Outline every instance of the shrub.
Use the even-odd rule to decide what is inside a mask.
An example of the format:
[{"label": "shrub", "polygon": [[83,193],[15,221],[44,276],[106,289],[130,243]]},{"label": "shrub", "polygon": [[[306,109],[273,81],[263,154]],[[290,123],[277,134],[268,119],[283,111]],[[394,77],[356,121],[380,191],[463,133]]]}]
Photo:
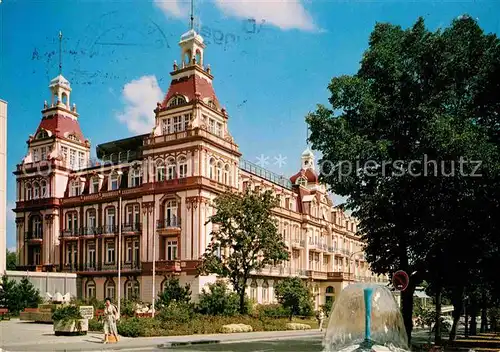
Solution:
[{"label": "shrub", "polygon": [[129,318],[131,319],[124,319],[119,321],[117,325],[117,329],[119,334],[126,337],[135,337],[144,336],[144,331],[142,327],[141,328],[141,323],[145,323],[144,322],[145,319],[133,318]]},{"label": "shrub", "polygon": [[72,305],[66,305],[55,310],[52,314],[52,319],[54,322],[59,321],[71,321],[76,320],[83,319],[78,306]]},{"label": "shrub", "polygon": [[327,300],[324,305],[321,306],[321,308],[327,317],[329,316],[332,310],[333,304],[333,300]]},{"label": "shrub", "polygon": [[5,274],[0,281],[0,306],[8,308],[10,313],[14,315],[17,315],[26,308],[36,308],[42,301],[38,291],[25,276],[18,284],[16,281],[8,279],[8,278]]},{"label": "shrub", "polygon": [[[220,281],[208,285],[209,289],[208,291],[203,288],[199,300],[197,308],[201,314],[210,315],[214,315],[233,316],[239,314],[239,296],[234,292],[230,290],[224,282]],[[246,300],[247,313],[250,309],[249,302],[250,301]]]},{"label": "shrub", "polygon": [[97,332],[101,332],[104,330],[103,327],[103,322],[99,321],[95,319],[90,319],[88,322],[88,330],[91,331]]},{"label": "shrub", "polygon": [[288,277],[276,283],[275,290],[276,296],[280,304],[289,311],[290,315],[289,316],[291,321],[293,315],[312,316],[314,312],[311,292],[302,279],[295,277]]},{"label": "shrub", "polygon": [[164,322],[172,321],[179,323],[186,323],[190,321],[194,316],[194,307],[192,304],[177,302],[171,302],[169,306],[161,309],[158,315],[158,319]]},{"label": "shrub", "polygon": [[133,300],[121,299],[120,311],[120,315],[124,317],[134,317],[135,313],[135,309],[137,301]]},{"label": "shrub", "polygon": [[269,304],[267,305],[257,305],[254,309],[254,315],[255,315],[260,318],[267,317],[271,317],[275,318],[282,317],[289,317],[290,313],[288,309],[284,308],[281,304]]},{"label": "shrub", "polygon": [[156,306],[160,309],[164,307],[168,307],[172,301],[183,303],[190,303],[191,297],[191,291],[189,283],[182,287],[178,278],[172,277],[165,282],[164,286],[164,290],[158,294],[158,298],[156,302]]}]

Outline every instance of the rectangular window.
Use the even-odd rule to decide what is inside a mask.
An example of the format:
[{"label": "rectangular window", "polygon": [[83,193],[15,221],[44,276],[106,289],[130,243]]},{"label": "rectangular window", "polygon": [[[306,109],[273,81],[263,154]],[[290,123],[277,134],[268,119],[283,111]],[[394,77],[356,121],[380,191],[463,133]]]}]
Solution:
[{"label": "rectangular window", "polygon": [[170,180],[175,178],[175,172],[176,166],[175,164],[173,165],[168,165],[167,170],[167,179]]},{"label": "rectangular window", "polygon": [[217,136],[222,137],[222,124],[218,122],[216,124],[216,128],[215,133]]},{"label": "rectangular window", "polygon": [[213,119],[209,119],[209,124],[208,128],[209,132],[214,133],[215,133],[215,121]]},{"label": "rectangular window", "polygon": [[47,156],[46,151],[46,147],[41,147],[41,160],[46,160]]},{"label": "rectangular window", "polygon": [[39,158],[38,149],[33,149],[33,162],[38,162],[39,160]]},{"label": "rectangular window", "polygon": [[187,164],[180,164],[179,167],[179,177],[182,178],[187,177]]},{"label": "rectangular window", "polygon": [[106,263],[109,264],[114,263],[115,261],[115,243],[113,242],[106,242]]},{"label": "rectangular window", "polygon": [[91,183],[91,193],[98,193],[99,191],[99,178],[95,177],[93,177]]},{"label": "rectangular window", "polygon": [[183,120],[182,116],[175,116],[174,118],[173,116],[173,121],[174,127],[173,125],[174,131],[175,132],[179,132],[183,130]]},{"label": "rectangular window", "polygon": [[78,181],[72,181],[71,186],[70,195],[73,196],[79,196],[80,194],[80,182]]},{"label": "rectangular window", "polygon": [[85,153],[80,151],[78,155],[79,155],[79,163],[78,161],[79,168],[85,168],[84,154]]},{"label": "rectangular window", "polygon": [[185,115],[184,116],[184,130],[187,130],[188,129],[191,118],[191,114],[187,114]]},{"label": "rectangular window", "polygon": [[162,121],[162,133],[164,134],[168,134],[172,133],[173,128],[172,127],[172,120],[171,118],[167,118],[163,120]]},{"label": "rectangular window", "polygon": [[131,187],[137,187],[141,185],[142,183],[142,173],[141,169],[133,169],[132,173],[131,182]]},{"label": "rectangular window", "polygon": [[71,168],[74,168],[76,164],[76,151],[72,149],[70,149],[70,158],[69,163]]},{"label": "rectangular window", "polygon": [[132,241],[127,241],[126,244],[126,255],[125,257],[126,263],[130,263],[132,261],[133,251],[133,245]]},{"label": "rectangular window", "polygon": [[117,190],[119,185],[119,178],[117,174],[112,174],[110,178],[110,190]]},{"label": "rectangular window", "polygon": [[159,165],[157,168],[157,181],[161,181],[160,182],[165,180],[165,166],[163,165]]},{"label": "rectangular window", "polygon": [[88,245],[87,250],[87,266],[90,268],[95,268],[96,266],[96,251],[95,244],[94,242],[90,242]]},{"label": "rectangular window", "polygon": [[168,241],[167,242],[167,256],[166,260],[176,260],[177,258],[177,240],[170,240]]},{"label": "rectangular window", "polygon": [[115,295],[115,286],[107,285],[106,288],[106,297],[108,297],[112,299],[114,299]]},{"label": "rectangular window", "polygon": [[111,226],[111,225],[115,225],[115,208],[111,208],[107,209],[107,214],[106,225]]}]

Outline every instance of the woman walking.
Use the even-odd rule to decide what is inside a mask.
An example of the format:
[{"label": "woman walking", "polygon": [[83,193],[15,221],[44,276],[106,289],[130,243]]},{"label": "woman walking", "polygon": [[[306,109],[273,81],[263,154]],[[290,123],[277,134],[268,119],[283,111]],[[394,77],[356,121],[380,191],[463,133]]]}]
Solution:
[{"label": "woman walking", "polygon": [[118,311],[116,307],[111,303],[111,298],[105,298],[104,321],[104,345],[108,342],[109,335],[114,335],[115,341],[118,342],[119,340],[117,331],[116,322],[118,319]]}]

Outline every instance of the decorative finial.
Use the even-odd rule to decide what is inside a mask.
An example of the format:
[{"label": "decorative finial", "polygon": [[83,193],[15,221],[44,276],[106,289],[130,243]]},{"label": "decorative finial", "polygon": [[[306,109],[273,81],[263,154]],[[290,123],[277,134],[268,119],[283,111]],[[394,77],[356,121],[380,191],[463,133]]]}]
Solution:
[{"label": "decorative finial", "polygon": [[62,31],[60,31],[59,34],[59,73],[61,76],[62,72],[62,37],[63,39]]},{"label": "decorative finial", "polygon": [[209,73],[211,72],[211,68],[209,63],[206,68],[206,72]]},{"label": "decorative finial", "polygon": [[177,60],[174,60],[173,67],[173,68],[175,72],[178,68],[178,65],[176,61]]},{"label": "decorative finial", "polygon": [[48,108],[48,104],[46,99],[44,102],[44,109]]},{"label": "decorative finial", "polygon": [[73,103],[73,109],[72,109],[75,113],[76,111],[76,105],[77,104]]},{"label": "decorative finial", "polygon": [[196,56],[193,56],[192,59],[192,63],[195,64],[196,64]]}]

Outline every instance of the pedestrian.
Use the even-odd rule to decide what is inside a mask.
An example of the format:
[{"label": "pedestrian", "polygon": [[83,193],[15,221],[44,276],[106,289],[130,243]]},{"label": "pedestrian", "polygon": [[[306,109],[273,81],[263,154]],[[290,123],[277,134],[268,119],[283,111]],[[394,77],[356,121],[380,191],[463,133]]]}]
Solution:
[{"label": "pedestrian", "polygon": [[322,328],[325,317],[324,313],[322,309],[320,309],[318,314],[317,317],[319,326],[319,330],[322,331]]},{"label": "pedestrian", "polygon": [[119,318],[118,314],[118,310],[115,305],[111,303],[111,299],[106,297],[105,301],[104,318],[104,339],[103,344],[107,344],[109,335],[113,335],[117,343],[119,340],[117,331],[116,322]]}]

